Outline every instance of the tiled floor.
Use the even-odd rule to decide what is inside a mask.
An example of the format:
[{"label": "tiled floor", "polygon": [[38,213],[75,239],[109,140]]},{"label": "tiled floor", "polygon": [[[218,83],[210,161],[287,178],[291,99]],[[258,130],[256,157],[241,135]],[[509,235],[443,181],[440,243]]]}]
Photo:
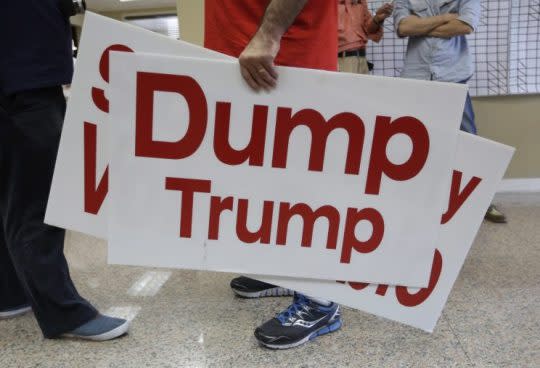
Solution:
[{"label": "tiled floor", "polygon": [[431,335],[412,328],[349,309],[344,311],[345,326],[341,331],[321,338],[300,348],[286,351],[270,351],[259,347],[252,335],[254,327],[288,305],[290,298],[247,300],[234,298],[228,286],[231,275],[227,274],[111,266],[106,266],[106,246],[104,242],[80,234],[70,233],[67,239],[66,250],[74,279],[81,293],[104,312],[133,318],[131,333],[126,337],[106,343],[92,343],[69,340],[43,340],[32,315],[0,322],[0,367],[48,367],[52,368],[103,367],[412,367],[540,367],[540,194],[499,196],[496,201],[509,217],[510,223],[506,225],[484,223],[452,293],[435,333]]}]

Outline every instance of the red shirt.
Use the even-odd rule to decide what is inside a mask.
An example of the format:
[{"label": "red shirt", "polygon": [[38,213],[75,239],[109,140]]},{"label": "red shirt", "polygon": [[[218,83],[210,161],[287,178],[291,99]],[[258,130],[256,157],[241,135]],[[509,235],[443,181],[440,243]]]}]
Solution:
[{"label": "red shirt", "polygon": [[[309,0],[283,37],[281,43],[280,50],[275,61],[278,65],[330,70],[337,71],[337,2],[330,0]],[[270,0],[205,0],[205,47],[231,56],[238,57],[257,30]]]}]

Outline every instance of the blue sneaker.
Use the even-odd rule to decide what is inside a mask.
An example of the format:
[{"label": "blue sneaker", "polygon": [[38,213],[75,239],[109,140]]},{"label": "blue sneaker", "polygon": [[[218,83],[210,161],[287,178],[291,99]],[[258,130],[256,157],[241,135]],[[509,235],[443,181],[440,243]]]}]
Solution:
[{"label": "blue sneaker", "polygon": [[342,323],[339,305],[333,302],[328,306],[321,305],[301,294],[296,293],[292,304],[287,309],[257,328],[254,333],[257,340],[264,346],[273,349],[285,349],[299,346],[317,337],[337,330],[341,327]]},{"label": "blue sneaker", "polygon": [[21,306],[20,306],[3,310],[0,310],[0,320],[8,319],[17,317],[24,314],[28,313],[33,309],[28,305],[23,305]]},{"label": "blue sneaker", "polygon": [[75,338],[94,341],[107,341],[121,336],[127,333],[129,329],[129,321],[126,320],[102,315],[98,315],[97,317],[68,333],[62,335],[62,337]]}]

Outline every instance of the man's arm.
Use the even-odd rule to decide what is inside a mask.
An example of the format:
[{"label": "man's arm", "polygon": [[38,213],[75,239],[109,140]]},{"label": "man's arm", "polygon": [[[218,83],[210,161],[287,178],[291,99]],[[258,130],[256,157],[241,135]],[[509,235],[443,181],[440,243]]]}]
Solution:
[{"label": "man's arm", "polygon": [[365,18],[364,20],[367,25],[366,32],[369,36],[373,36],[377,42],[382,38],[382,25],[387,18],[392,15],[393,9],[393,3],[386,3],[377,9],[376,14],[372,17],[367,6],[367,2],[363,2],[364,9],[365,13]]},{"label": "man's arm", "polygon": [[479,0],[462,0],[459,7],[457,19],[454,20],[433,30],[429,35],[433,37],[450,38],[456,36],[471,34],[477,27],[479,23],[481,9]]},{"label": "man's arm", "polygon": [[467,35],[473,33],[473,28],[469,25],[465,23],[458,19],[455,19],[432,30],[428,35],[432,37],[447,38],[451,38],[457,36]]},{"label": "man's arm", "polygon": [[431,32],[437,28],[442,26],[458,18],[458,15],[450,13],[441,15],[428,17],[419,17],[415,15],[411,15],[401,20],[397,28],[397,32],[400,37],[421,36],[425,36],[430,35]]},{"label": "man's arm", "polygon": [[275,87],[277,80],[277,73],[274,67],[274,60],[279,50],[281,38],[294,21],[297,16],[304,7],[308,0],[272,0],[268,6],[264,15],[260,26],[258,30],[239,57],[239,61],[242,75],[251,88],[258,91],[260,88],[269,89]]}]

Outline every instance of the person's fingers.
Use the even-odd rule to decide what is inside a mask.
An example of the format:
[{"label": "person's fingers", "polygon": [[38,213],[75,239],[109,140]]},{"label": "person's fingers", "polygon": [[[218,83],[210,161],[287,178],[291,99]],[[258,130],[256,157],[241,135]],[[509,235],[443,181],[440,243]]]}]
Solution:
[{"label": "person's fingers", "polygon": [[278,74],[272,61],[267,61],[262,64],[271,77],[272,77],[276,82],[278,78]]},{"label": "person's fingers", "polygon": [[240,67],[242,76],[247,83],[253,90],[258,91],[260,87],[259,86],[255,81],[252,76],[248,69],[241,65]]},{"label": "person's fingers", "polygon": [[262,80],[270,87],[275,87],[276,83],[275,79],[271,77],[271,76],[267,70],[263,68],[259,68],[258,71],[258,73]]},{"label": "person's fingers", "polygon": [[274,69],[272,65],[268,63],[269,64],[261,64],[257,71],[258,71],[261,78],[265,80],[271,87],[275,87],[276,86],[277,78],[277,73]]},{"label": "person's fingers", "polygon": [[255,81],[258,85],[258,86],[267,90],[271,88],[273,86],[269,83],[262,77],[261,72],[263,72],[266,70],[259,64],[247,64],[246,67]]}]

